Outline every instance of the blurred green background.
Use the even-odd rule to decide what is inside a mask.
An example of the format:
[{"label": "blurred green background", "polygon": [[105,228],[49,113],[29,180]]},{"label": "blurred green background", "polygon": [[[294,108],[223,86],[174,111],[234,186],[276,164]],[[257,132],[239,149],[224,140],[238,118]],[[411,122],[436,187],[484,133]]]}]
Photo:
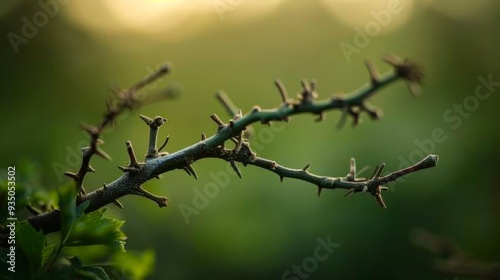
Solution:
[{"label": "blurred green background", "polygon": [[[276,124],[274,130],[257,124],[254,149],[258,154],[297,169],[310,161],[312,172],[332,176],[345,176],[350,156],[357,159],[358,169],[384,161],[391,172],[422,150],[416,143],[429,139],[436,128],[444,130],[446,141],[426,148],[441,157],[438,167],[418,173],[392,185],[385,197],[389,210],[382,210],[370,195],[345,197],[343,191],[324,191],[318,199],[315,186],[289,179],[280,184],[276,175],[253,167],[242,168],[243,180],[228,172],[227,164],[213,159],[195,163],[200,179],[196,181],[180,171],[165,174],[162,180],[148,183],[145,187],[155,193],[166,195],[172,200],[169,208],[159,209],[154,203],[138,197],[123,197],[124,211],[109,206],[113,214],[126,220],[127,248],[137,250],[152,248],[156,253],[156,267],[150,279],[282,279],[285,272],[312,255],[319,237],[340,244],[306,279],[453,279],[454,275],[440,275],[432,270],[432,255],[411,244],[410,233],[414,228],[423,228],[454,241],[473,256],[489,261],[500,260],[500,221],[500,181],[495,173],[499,171],[498,86],[485,101],[473,98],[480,76],[500,81],[499,54],[500,3],[496,1],[397,1],[398,11],[378,24],[375,15],[388,10],[395,0],[351,1],[330,0],[210,1],[141,1],[137,0],[44,2],[8,0],[0,3],[1,64],[0,123],[2,138],[0,166],[12,165],[23,159],[35,162],[43,169],[43,188],[54,188],[66,181],[61,175],[66,169],[75,170],[79,163],[73,156],[87,139],[78,127],[79,122],[96,123],[102,115],[109,87],[117,84],[128,87],[168,60],[174,64],[174,73],[147,90],[152,91],[173,83],[181,83],[185,91],[179,100],[162,102],[133,111],[112,132],[104,135],[105,149],[115,160],[110,163],[95,157],[92,164],[99,172],[87,177],[86,188],[92,189],[112,180],[122,173],[115,167],[127,161],[124,141],[131,140],[138,153],[146,152],[148,132],[137,114],[162,115],[170,120],[160,132],[161,137],[172,136],[166,150],[172,152],[198,141],[201,133],[211,134],[216,131],[209,114],[227,117],[213,95],[222,88],[245,113],[257,104],[264,108],[276,107],[280,101],[272,80],[280,78],[291,93],[298,92],[301,78],[317,78],[320,97],[327,98],[336,93],[354,90],[369,81],[363,62],[370,58],[383,72],[391,69],[377,59],[384,53],[394,53],[417,62],[425,68],[426,78],[422,97],[413,99],[402,82],[381,91],[371,101],[384,110],[384,119],[374,122],[363,116],[364,123],[356,128],[335,129],[340,112],[329,112],[325,121],[315,124],[313,116],[300,116],[285,125]],[[229,184],[186,222],[180,205],[194,206],[195,189],[202,193],[217,173],[229,175]],[[358,32],[374,26],[369,41],[347,57],[340,44],[355,46]],[[23,35],[24,18],[40,25]],[[58,4],[47,8],[50,15],[45,18],[39,13],[47,2]],[[463,116],[455,108],[466,103]]]}]

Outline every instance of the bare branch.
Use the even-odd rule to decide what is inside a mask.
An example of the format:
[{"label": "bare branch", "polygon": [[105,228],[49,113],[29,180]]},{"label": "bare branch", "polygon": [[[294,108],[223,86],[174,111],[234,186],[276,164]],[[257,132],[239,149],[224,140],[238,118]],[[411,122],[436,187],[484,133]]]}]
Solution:
[{"label": "bare branch", "polygon": [[[205,158],[218,158],[229,162],[236,173],[241,177],[241,172],[235,163],[239,162],[245,165],[253,165],[276,173],[282,181],[285,177],[298,179],[317,185],[319,195],[322,189],[347,189],[348,193],[367,192],[374,196],[382,208],[386,208],[381,192],[387,189],[384,185],[412,172],[435,166],[438,160],[437,156],[431,155],[412,166],[382,176],[383,165],[378,166],[369,179],[356,178],[356,170],[354,158],[351,162],[349,173],[346,177],[334,177],[317,175],[308,171],[309,164],[303,168],[295,169],[282,166],[272,160],[259,157],[252,151],[244,133],[249,126],[257,122],[268,124],[274,121],[288,121],[291,116],[307,113],[318,115],[321,121],[325,112],[333,110],[342,110],[344,119],[350,116],[354,119],[354,124],[358,124],[360,112],[364,112],[374,119],[379,119],[381,112],[366,101],[380,89],[401,79],[413,84],[421,83],[422,75],[418,67],[407,60],[401,61],[389,58],[388,62],[394,67],[394,71],[379,77],[373,65],[369,65],[371,83],[349,94],[318,100],[315,81],[302,80],[302,90],[296,100],[289,98],[281,82],[276,83],[282,97],[282,104],[274,109],[262,109],[256,105],[246,116],[237,110],[227,96],[219,97],[226,109],[232,113],[232,119],[226,124],[215,114],[210,116],[217,125],[217,133],[207,138],[203,133],[201,141],[171,154],[165,153],[159,154],[156,148],[158,129],[167,120],[161,117],[151,118],[140,116],[150,127],[150,140],[145,162],[138,162],[130,143],[126,144],[131,165],[120,168],[125,172],[121,177],[99,189],[87,194],[80,192],[78,203],[87,200],[91,201],[86,211],[93,211],[111,203],[119,204],[117,199],[130,194],[143,196],[153,201],[161,207],[167,206],[168,198],[149,193],[141,186],[146,182],[164,173],[177,169],[182,169],[197,179],[197,175],[191,164]],[[94,153],[106,157],[105,153],[96,146],[101,143],[99,137],[105,126],[112,123],[118,114],[127,109],[135,108],[138,104],[133,94],[148,83],[167,72],[169,68],[165,67],[127,91],[117,91],[118,100],[115,104],[108,102],[108,110],[102,122],[96,127],[85,125],[81,127],[91,135],[91,146],[83,151],[82,166],[77,174],[67,173],[83,191],[83,178],[90,168],[90,158]],[[59,229],[59,212],[55,210],[28,219],[35,228],[50,233]],[[225,141],[232,141],[236,144],[234,149],[225,148]]]}]

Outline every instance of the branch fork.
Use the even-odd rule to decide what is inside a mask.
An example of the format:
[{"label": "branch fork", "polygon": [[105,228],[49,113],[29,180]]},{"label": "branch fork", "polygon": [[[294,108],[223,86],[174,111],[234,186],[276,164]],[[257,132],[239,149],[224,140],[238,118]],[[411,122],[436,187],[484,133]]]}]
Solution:
[{"label": "branch fork", "polygon": [[[157,146],[158,128],[165,123],[166,119],[159,116],[152,118],[141,116],[142,120],[150,127],[149,144],[144,163],[138,161],[130,141],[125,143],[130,162],[128,166],[122,168],[126,173],[119,178],[96,191],[86,194],[82,187],[85,175],[93,170],[90,166],[90,158],[95,154],[108,159],[108,155],[97,146],[103,143],[99,137],[105,127],[113,123],[117,116],[123,111],[140,106],[135,93],[149,83],[168,72],[169,68],[162,68],[156,73],[127,90],[121,91],[115,102],[107,102],[107,111],[102,121],[96,127],[83,124],[82,128],[90,134],[91,144],[84,152],[80,170],[76,173],[66,173],[76,182],[80,192],[76,203],[87,200],[91,201],[86,211],[94,211],[110,203],[114,203],[122,207],[116,199],[130,194],[143,196],[155,202],[158,206],[163,207],[169,205],[166,197],[153,195],[141,186],[148,181],[164,173],[177,169],[184,169],[189,175],[198,178],[191,164],[205,158],[217,158],[227,161],[240,178],[242,174],[236,164],[240,161],[244,166],[251,165],[276,173],[282,182],[284,178],[292,178],[308,182],[318,187],[318,196],[322,189],[347,189],[347,195],[360,192],[367,192],[373,195],[382,208],[386,208],[381,192],[388,189],[384,186],[409,173],[436,166],[439,157],[430,155],[414,165],[382,176],[384,164],[377,166],[369,179],[358,178],[354,159],[351,160],[349,172],[346,177],[334,177],[317,175],[309,171],[309,163],[302,168],[294,169],[280,165],[274,160],[259,157],[251,150],[248,132],[253,124],[258,122],[269,124],[273,121],[288,121],[290,117],[300,114],[310,113],[319,116],[317,120],[323,120],[325,111],[342,110],[342,116],[338,124],[344,123],[347,117],[352,117],[354,125],[358,124],[360,113],[364,111],[373,119],[381,118],[381,112],[366,101],[380,89],[399,80],[405,80],[409,85],[412,93],[422,81],[422,72],[417,65],[407,60],[403,60],[393,57],[387,57],[383,59],[393,67],[393,71],[381,76],[370,62],[366,64],[371,79],[368,85],[350,93],[325,99],[319,100],[315,81],[301,81],[302,88],[297,99],[290,99],[283,84],[278,80],[274,81],[281,98],[281,105],[272,109],[262,109],[255,105],[249,114],[243,115],[224,93],[219,93],[218,98],[232,119],[226,124],[215,114],[210,117],[217,125],[217,132],[209,138],[202,133],[202,141],[170,154],[159,152],[168,142],[169,136],[158,151]],[[42,229],[46,234],[60,229],[59,211],[55,210],[28,219],[36,229]],[[232,141],[236,144],[233,149],[225,148],[225,141]]]}]

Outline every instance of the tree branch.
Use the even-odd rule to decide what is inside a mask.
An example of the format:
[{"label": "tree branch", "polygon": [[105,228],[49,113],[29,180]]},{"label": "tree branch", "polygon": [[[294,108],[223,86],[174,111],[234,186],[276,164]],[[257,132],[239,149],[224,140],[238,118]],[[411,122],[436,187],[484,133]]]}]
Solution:
[{"label": "tree branch", "polygon": [[[226,95],[219,95],[219,100],[225,104],[227,111],[233,114],[232,119],[226,123],[214,114],[210,117],[217,123],[217,132],[207,139],[203,133],[201,141],[174,153],[159,153],[156,147],[156,139],[159,127],[167,120],[159,116],[153,119],[141,116],[150,128],[150,141],[148,151],[144,162],[138,162],[130,142],[127,142],[127,150],[131,162],[127,167],[120,167],[125,173],[114,181],[90,193],[80,192],[78,203],[91,200],[86,212],[94,211],[110,203],[121,204],[116,200],[125,195],[140,195],[153,201],[161,207],[167,206],[168,198],[149,193],[141,186],[146,182],[174,169],[183,169],[190,175],[197,177],[191,163],[204,158],[219,158],[229,162],[240,178],[242,174],[234,162],[253,165],[273,172],[279,175],[281,180],[286,177],[298,179],[309,182],[317,186],[319,195],[322,189],[347,189],[349,194],[359,192],[368,192],[374,196],[382,207],[386,207],[382,199],[381,192],[386,189],[383,185],[396,180],[409,173],[435,166],[439,157],[430,155],[413,166],[382,176],[383,165],[378,166],[369,179],[356,178],[355,162],[352,160],[350,171],[346,177],[331,177],[312,174],[308,170],[309,164],[301,169],[293,169],[278,165],[275,161],[259,157],[251,150],[249,141],[245,137],[245,133],[250,125],[257,122],[269,124],[273,121],[288,121],[290,117],[305,113],[311,113],[320,116],[317,120],[322,121],[324,112],[337,109],[343,112],[339,123],[343,123],[348,117],[353,117],[353,125],[359,124],[359,114],[364,112],[374,119],[381,118],[381,112],[366,101],[380,89],[401,79],[412,85],[412,89],[422,82],[422,73],[419,67],[407,60],[401,61],[392,57],[384,59],[395,68],[392,72],[379,77],[372,64],[368,64],[370,84],[348,94],[335,96],[322,100],[317,100],[316,82],[302,81],[302,89],[296,99],[290,99],[282,82],[276,82],[282,104],[274,109],[261,109],[257,106],[244,116],[232,103]],[[139,105],[132,96],[134,92],[141,88],[154,78],[149,78],[135,86],[124,94],[119,94],[118,109],[108,105],[108,111],[100,125],[96,127],[85,126],[84,129],[91,134],[91,145],[84,157],[79,173],[72,177],[83,189],[83,178],[89,166],[91,154],[101,154],[97,147],[99,136],[105,126],[114,120],[114,116],[127,108],[133,108]],[[50,212],[37,215],[28,219],[35,228],[47,233],[59,230],[59,211],[55,210]],[[235,143],[234,149],[225,148],[226,140]]]}]

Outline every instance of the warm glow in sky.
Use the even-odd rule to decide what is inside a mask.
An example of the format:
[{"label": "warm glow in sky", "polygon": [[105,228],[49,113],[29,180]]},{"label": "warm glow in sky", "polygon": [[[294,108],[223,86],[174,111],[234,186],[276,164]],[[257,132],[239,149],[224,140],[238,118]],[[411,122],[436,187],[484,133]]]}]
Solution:
[{"label": "warm glow in sky", "polygon": [[[75,1],[65,7],[65,14],[70,21],[81,28],[96,34],[105,35],[109,34],[134,33],[145,35],[150,34],[162,39],[177,40],[192,36],[198,31],[217,24],[244,22],[256,19],[274,12],[279,12],[278,7],[287,0],[268,0],[262,1],[252,0],[115,0],[103,0],[101,1]],[[491,0],[458,1],[417,0],[318,0],[310,3],[321,5],[329,11],[331,15],[352,28],[366,28],[370,23],[377,22],[380,27],[380,33],[390,33],[404,26],[416,12],[420,8],[431,8],[451,18],[463,20],[475,19],[478,15],[487,11]]]}]

